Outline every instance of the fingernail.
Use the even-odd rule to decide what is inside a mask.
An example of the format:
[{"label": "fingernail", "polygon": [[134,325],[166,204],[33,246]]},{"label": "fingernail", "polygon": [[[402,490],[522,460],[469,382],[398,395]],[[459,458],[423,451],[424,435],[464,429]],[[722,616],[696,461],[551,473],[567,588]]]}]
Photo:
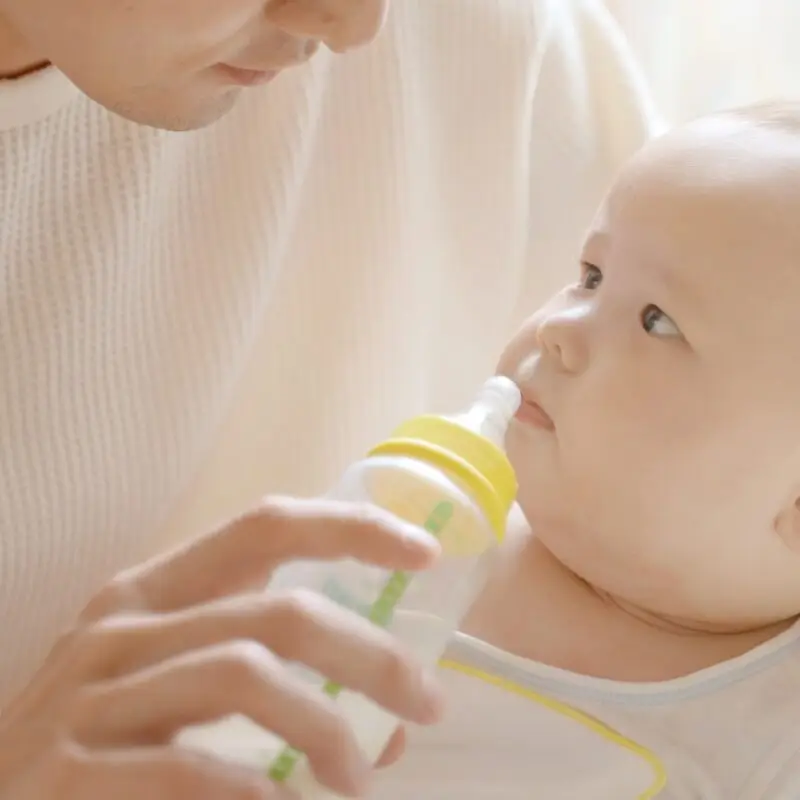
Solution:
[{"label": "fingernail", "polygon": [[348,774],[351,780],[350,789],[353,797],[361,797],[368,788],[372,767],[359,748],[351,752],[347,762]]},{"label": "fingernail", "polygon": [[438,552],[439,546],[438,540],[433,535],[423,528],[415,525],[407,524],[403,526],[403,535],[405,539],[416,545],[419,544],[425,545],[427,549],[431,549]]},{"label": "fingernail", "polygon": [[435,675],[428,673],[423,673],[421,680],[422,700],[422,706],[420,710],[421,722],[426,723],[433,723],[438,721],[441,717],[444,707],[444,697],[442,688],[439,681]]}]

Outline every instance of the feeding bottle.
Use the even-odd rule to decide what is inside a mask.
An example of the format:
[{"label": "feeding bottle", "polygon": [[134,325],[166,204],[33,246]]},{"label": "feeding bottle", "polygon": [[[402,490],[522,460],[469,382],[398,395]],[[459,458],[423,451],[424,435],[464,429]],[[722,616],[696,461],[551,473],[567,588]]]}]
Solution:
[{"label": "feeding bottle", "polygon": [[[506,430],[520,403],[519,388],[508,378],[495,376],[486,382],[468,411],[455,416],[419,416],[401,425],[390,438],[376,445],[365,458],[351,465],[329,496],[348,501],[368,501],[424,529],[440,541],[441,555],[430,569],[420,572],[393,571],[350,560],[335,562],[299,562],[283,566],[274,576],[269,588],[302,587],[316,591],[382,626],[402,642],[405,650],[426,667],[434,667],[483,585],[488,565],[486,557],[505,534],[506,520],[517,491],[516,477],[503,449]],[[284,783],[305,800],[335,797],[316,783],[304,755],[251,723],[239,719],[224,738],[212,725],[186,730],[178,741],[266,770],[273,780]],[[398,719],[370,700],[302,667],[289,666],[335,700],[354,732],[360,746],[369,760],[377,760],[397,727]]]}]

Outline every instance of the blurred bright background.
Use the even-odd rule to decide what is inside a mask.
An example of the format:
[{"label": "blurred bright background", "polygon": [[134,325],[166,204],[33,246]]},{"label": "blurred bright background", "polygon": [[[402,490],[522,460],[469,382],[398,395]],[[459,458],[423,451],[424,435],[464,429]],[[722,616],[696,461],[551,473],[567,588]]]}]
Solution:
[{"label": "blurred bright background", "polygon": [[715,109],[781,95],[800,96],[800,0],[604,0],[625,32],[652,87],[655,98],[668,122],[676,123]]}]

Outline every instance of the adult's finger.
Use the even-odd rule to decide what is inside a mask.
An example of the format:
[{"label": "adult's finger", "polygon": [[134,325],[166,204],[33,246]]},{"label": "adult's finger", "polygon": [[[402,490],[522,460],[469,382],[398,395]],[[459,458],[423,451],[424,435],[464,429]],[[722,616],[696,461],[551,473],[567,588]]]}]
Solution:
[{"label": "adult's finger", "polygon": [[62,756],[58,768],[59,797],[68,800],[165,800],[188,798],[195,800],[289,800],[290,794],[258,773],[174,747],[165,746],[133,749],[111,749],[90,751],[79,747],[71,748],[71,752]]},{"label": "adult's finger", "polygon": [[283,562],[298,559],[331,560],[349,557],[374,565],[395,569],[424,569],[438,555],[438,544],[430,534],[376,507],[329,500],[303,500],[279,498],[267,501],[258,509],[187,545],[121,574],[116,582],[116,589],[124,598],[139,597],[138,606],[155,611],[169,611],[200,603],[260,584],[265,584],[273,570]]},{"label": "adult's finger", "polygon": [[281,659],[304,664],[317,673],[369,697],[402,718],[419,723],[429,723],[438,718],[441,702],[439,692],[421,668],[410,658],[396,638],[380,627],[327,599],[308,590],[241,595],[167,614],[110,618],[92,647],[99,653],[115,654],[116,663],[104,663],[115,674],[133,672],[186,653],[223,645],[231,641],[258,641]]},{"label": "adult's finger", "polygon": [[400,759],[405,752],[406,744],[406,735],[404,727],[400,727],[393,736],[376,764],[377,768],[381,768],[390,766]]},{"label": "adult's finger", "polygon": [[72,727],[79,742],[89,747],[100,747],[167,743],[183,728],[219,720],[234,714],[243,715],[306,754],[318,780],[341,795],[356,796],[364,788],[371,766],[360,751],[352,731],[333,701],[318,689],[293,675],[266,649],[252,642],[232,642],[224,645],[190,653],[116,680],[90,686],[81,693],[72,711]]}]

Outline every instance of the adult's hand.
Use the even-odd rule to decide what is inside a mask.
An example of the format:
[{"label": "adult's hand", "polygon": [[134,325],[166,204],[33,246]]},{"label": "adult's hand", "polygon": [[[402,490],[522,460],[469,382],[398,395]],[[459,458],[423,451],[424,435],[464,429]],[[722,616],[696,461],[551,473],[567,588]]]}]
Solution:
[{"label": "adult's hand", "polygon": [[334,701],[290,674],[281,660],[298,662],[368,696],[406,720],[424,723],[436,721],[440,704],[438,690],[386,632],[350,612],[312,593],[262,591],[271,571],[287,560],[352,558],[392,569],[424,569],[437,555],[436,545],[426,534],[377,509],[332,502],[277,499],[197,542],[121,574],[92,600],[75,627],[58,643],[27,689],[0,716],[0,799],[12,800],[173,800],[179,796],[202,800],[261,800],[291,796],[259,774],[174,746],[172,737],[185,726],[205,723],[233,714],[245,715],[307,754],[317,779],[339,794],[356,797],[364,790],[372,765],[366,763]]}]

